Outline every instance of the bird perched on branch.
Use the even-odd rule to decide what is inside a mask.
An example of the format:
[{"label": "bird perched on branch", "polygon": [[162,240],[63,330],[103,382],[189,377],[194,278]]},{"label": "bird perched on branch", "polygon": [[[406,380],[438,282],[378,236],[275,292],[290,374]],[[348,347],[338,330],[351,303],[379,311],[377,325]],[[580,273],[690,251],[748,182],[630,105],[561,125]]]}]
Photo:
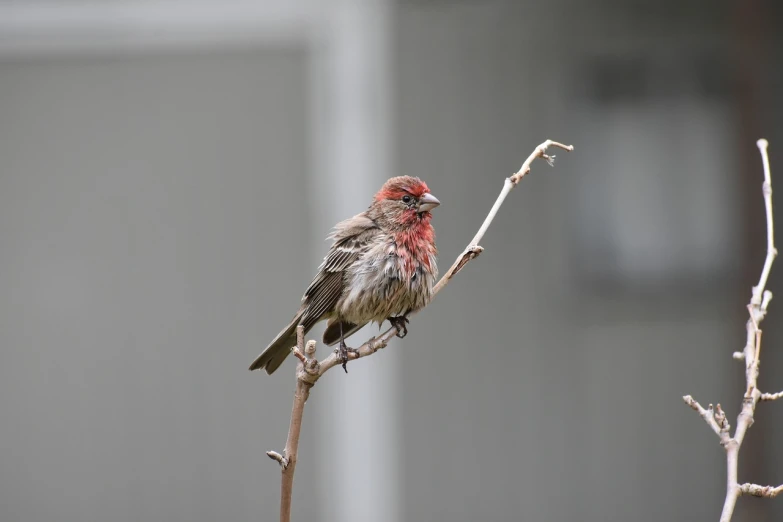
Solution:
[{"label": "bird perched on branch", "polygon": [[346,346],[345,339],[370,322],[381,323],[388,319],[398,330],[398,337],[407,334],[407,315],[427,305],[432,297],[432,288],[437,276],[435,236],[431,222],[431,210],[440,204],[422,180],[409,176],[400,176],[389,179],[377,193],[367,210],[336,225],[330,237],[334,241],[302,299],[300,308],[288,326],[284,328],[250,366],[250,370],[264,368],[270,375],[280,366],[296,343],[296,327],[302,323],[306,334],[318,321],[329,320],[322,341],[330,347],[338,342],[344,368],[351,350]]}]

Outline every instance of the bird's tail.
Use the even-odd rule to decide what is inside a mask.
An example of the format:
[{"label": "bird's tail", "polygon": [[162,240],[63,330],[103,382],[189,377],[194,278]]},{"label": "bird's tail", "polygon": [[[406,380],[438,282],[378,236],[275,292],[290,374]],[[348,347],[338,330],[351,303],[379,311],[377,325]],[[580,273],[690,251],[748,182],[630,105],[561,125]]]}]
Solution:
[{"label": "bird's tail", "polygon": [[300,321],[302,313],[298,313],[287,327],[278,334],[275,338],[259,356],[254,361],[249,368],[252,371],[260,368],[264,368],[268,374],[272,374],[282,363],[291,351],[291,348],[296,345],[296,329]]}]

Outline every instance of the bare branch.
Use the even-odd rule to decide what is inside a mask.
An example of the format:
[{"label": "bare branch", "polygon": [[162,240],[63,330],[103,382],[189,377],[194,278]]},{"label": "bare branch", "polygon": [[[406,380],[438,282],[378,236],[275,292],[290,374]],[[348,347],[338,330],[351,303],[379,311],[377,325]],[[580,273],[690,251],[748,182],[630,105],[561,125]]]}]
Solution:
[{"label": "bare branch", "polygon": [[771,268],[777,254],[774,242],[774,224],[773,213],[771,172],[768,154],[768,143],[766,139],[758,139],[757,144],[760,151],[762,159],[764,174],[764,181],[762,188],[765,204],[767,228],[767,254],[758,285],[753,288],[753,295],[751,303],[761,309],[762,299]]},{"label": "bare branch", "polygon": [[[715,410],[715,414],[714,414],[716,422],[720,430],[718,434],[721,440],[721,444],[727,444],[730,438],[730,425],[727,420],[725,414],[722,409],[720,404],[717,404]],[[710,407],[711,410],[711,404]]]},{"label": "bare branch", "polygon": [[780,392],[772,394],[768,393],[762,393],[759,399],[761,401],[773,401],[778,399],[783,398],[783,391]]},{"label": "bare branch", "polygon": [[739,486],[741,494],[744,494],[758,497],[769,498],[773,498],[783,492],[783,484],[777,487],[767,486],[761,486],[757,484],[745,483]]},{"label": "bare branch", "polygon": [[307,358],[306,358],[305,354],[296,347],[293,347],[291,351],[292,351],[293,355],[301,362],[303,363],[307,362]]},{"label": "bare branch", "polygon": [[281,499],[280,518],[281,522],[290,522],[291,506],[294,473],[296,465],[298,447],[304,409],[311,388],[314,382],[310,382],[305,376],[309,376],[307,368],[313,360],[307,358],[305,354],[309,352],[314,353],[314,344],[308,343],[306,349],[304,341],[304,327],[300,324],[297,328],[297,346],[291,349],[300,361],[297,365],[297,380],[293,403],[288,435],[283,456],[273,451],[266,452],[268,456],[279,463],[282,471],[281,490]]},{"label": "bare branch", "polygon": [[510,191],[520,182],[522,178],[530,172],[533,161],[537,158],[545,158],[551,167],[553,163],[554,156],[548,156],[544,153],[551,146],[560,148],[567,151],[574,151],[573,145],[566,145],[550,140],[546,140],[536,148],[524,162],[517,172],[505,180],[503,188],[477,233],[463,252],[435,286],[433,290],[433,297],[448,284],[453,277],[471,260],[478,256],[484,249],[478,246]]},{"label": "bare branch", "polygon": [[713,414],[711,405],[706,411],[689,396],[684,397],[685,402],[700,414],[711,427],[720,437],[727,454],[727,476],[726,495],[720,521],[730,522],[739,495],[746,494],[770,498],[775,496],[783,490],[783,486],[776,488],[746,483],[739,486],[737,478],[738,471],[739,451],[747,431],[754,422],[755,409],[759,400],[775,400],[783,396],[783,392],[775,394],[762,394],[758,389],[757,383],[759,372],[762,332],[759,327],[766,315],[773,294],[766,287],[771,267],[777,254],[774,242],[774,229],[771,176],[766,140],[760,139],[757,143],[762,159],[764,174],[762,190],[766,213],[767,231],[767,253],[758,284],[753,287],[750,302],[747,307],[749,315],[746,325],[746,343],[742,352],[733,352],[733,359],[745,360],[746,380],[746,390],[743,398],[741,411],[738,416],[736,429],[733,438],[729,433],[729,426],[720,407]]},{"label": "bare branch", "polygon": [[555,156],[549,156],[545,154],[546,150],[551,146],[560,148],[567,151],[573,151],[574,149],[573,145],[565,145],[551,140],[547,140],[537,147],[525,161],[520,168],[510,179],[514,185],[518,184],[521,179],[530,172],[533,161],[538,157],[545,159],[550,166],[554,165]]},{"label": "bare branch", "polygon": [[312,358],[315,354],[316,350],[316,346],[317,344],[315,340],[310,340],[306,342],[305,352],[308,358]]},{"label": "bare branch", "polygon": [[282,469],[286,469],[288,465],[288,460],[283,456],[277,452],[273,451],[267,451],[266,453],[268,457],[278,462],[282,468]]},{"label": "bare branch", "polygon": [[[700,404],[689,395],[683,397],[684,402],[700,415],[714,432],[722,439],[722,434],[724,431],[720,424],[716,421],[716,415],[712,404],[709,404],[707,409],[703,408]],[[722,419],[725,424],[725,415],[723,415]],[[724,430],[728,432],[728,427]]]},{"label": "bare branch", "polygon": [[729,443],[723,445],[727,452],[727,478],[726,495],[720,519],[720,522],[730,522],[738,498],[740,493],[737,483],[739,444],[734,439],[730,439]]},{"label": "bare branch", "polygon": [[[305,347],[303,325],[297,327],[297,346],[291,349],[299,361],[296,372],[297,384],[294,399],[290,424],[284,455],[271,451],[266,454],[281,465],[282,473],[280,522],[290,522],[293,477],[297,458],[298,445],[304,407],[310,390],[317,380],[329,369],[342,363],[340,356],[335,350],[320,362],[314,357],[316,342],[308,340]],[[474,238],[433,288],[433,297],[439,293],[448,283],[466,264],[480,255],[483,249],[478,243],[483,237],[508,194],[531,169],[531,165],[536,158],[543,158],[552,166],[554,157],[544,154],[551,145],[572,152],[573,146],[547,140],[534,150],[522,165],[518,172],[506,179],[501,192]],[[387,346],[390,340],[399,333],[397,327],[393,326],[379,336],[371,338],[358,348],[347,353],[348,359],[356,359],[368,356]]]}]

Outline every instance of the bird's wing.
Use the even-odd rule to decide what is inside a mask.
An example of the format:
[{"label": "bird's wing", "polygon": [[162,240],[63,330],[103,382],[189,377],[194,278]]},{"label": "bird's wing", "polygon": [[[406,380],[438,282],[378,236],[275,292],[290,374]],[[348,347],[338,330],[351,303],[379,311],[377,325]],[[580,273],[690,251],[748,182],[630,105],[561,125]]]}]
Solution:
[{"label": "bird's wing", "polygon": [[330,237],[334,242],[319,268],[317,274],[305,292],[302,305],[304,311],[301,322],[307,330],[324,315],[335,307],[343,293],[344,283],[344,272],[364,254],[372,243],[372,237],[378,232],[378,227],[374,221],[362,213],[337,224]]}]

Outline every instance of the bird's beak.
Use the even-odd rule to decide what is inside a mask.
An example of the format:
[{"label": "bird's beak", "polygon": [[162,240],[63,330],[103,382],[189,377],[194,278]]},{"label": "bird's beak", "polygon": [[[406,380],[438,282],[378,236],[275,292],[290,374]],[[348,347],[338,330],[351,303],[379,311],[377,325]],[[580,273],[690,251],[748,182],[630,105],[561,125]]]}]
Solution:
[{"label": "bird's beak", "polygon": [[429,193],[425,193],[419,200],[419,212],[429,211],[434,208],[440,205],[439,200]]}]

